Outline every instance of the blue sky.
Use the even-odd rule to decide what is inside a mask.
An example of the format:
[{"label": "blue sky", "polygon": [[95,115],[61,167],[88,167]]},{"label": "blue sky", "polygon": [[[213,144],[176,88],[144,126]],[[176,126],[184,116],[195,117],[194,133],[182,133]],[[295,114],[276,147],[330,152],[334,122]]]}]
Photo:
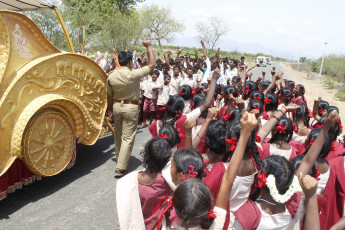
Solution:
[{"label": "blue sky", "polygon": [[324,42],[328,43],[326,50],[326,54],[336,53],[337,54],[345,54],[345,0],[330,0],[326,1],[314,0],[246,0],[242,1],[226,0],[215,0],[211,1],[199,0],[146,0],[143,4],[149,5],[153,3],[171,9],[173,16],[183,22],[186,27],[184,33],[177,35],[173,44],[182,46],[200,47],[200,43],[195,38],[197,34],[194,28],[195,23],[206,19],[211,16],[216,16],[221,18],[229,24],[230,32],[220,40],[219,47],[225,50],[255,53],[262,52],[291,59],[298,59],[299,56],[306,56],[309,58],[317,58],[323,55],[325,49]]}]

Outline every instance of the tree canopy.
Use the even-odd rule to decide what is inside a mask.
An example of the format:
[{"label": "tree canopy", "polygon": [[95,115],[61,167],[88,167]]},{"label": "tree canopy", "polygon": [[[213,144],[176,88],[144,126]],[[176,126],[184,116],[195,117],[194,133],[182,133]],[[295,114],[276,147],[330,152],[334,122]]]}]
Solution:
[{"label": "tree canopy", "polygon": [[[144,2],[144,0],[63,0],[59,1],[55,0],[52,2],[57,5],[62,15],[71,37],[76,51],[80,50],[78,39],[79,28],[85,25],[86,31],[86,40],[85,47],[89,50],[93,51],[98,50],[106,50],[111,51],[115,49],[118,51],[133,48],[143,39],[149,39],[160,45],[164,42],[172,42],[175,38],[175,34],[183,31],[184,27],[182,23],[175,19],[172,15],[169,9],[154,5],[138,7],[138,3]],[[50,41],[60,49],[67,49],[67,44],[64,40],[63,34],[57,19],[53,11],[36,11],[38,12],[27,13],[39,26],[46,35]]]},{"label": "tree canopy", "polygon": [[201,21],[196,24],[195,25],[195,29],[197,30],[198,34],[197,38],[198,40],[202,40],[205,42],[205,46],[209,49],[213,50],[216,46],[219,41],[219,39],[225,35],[230,31],[228,23],[221,19],[222,18],[214,17],[210,17],[204,22]]}]

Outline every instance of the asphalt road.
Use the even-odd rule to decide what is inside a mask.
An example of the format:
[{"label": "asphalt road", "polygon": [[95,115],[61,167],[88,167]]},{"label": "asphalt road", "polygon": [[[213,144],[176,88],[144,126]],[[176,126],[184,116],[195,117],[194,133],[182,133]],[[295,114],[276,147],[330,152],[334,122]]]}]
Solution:
[{"label": "asphalt road", "polygon": [[[272,78],[271,71],[273,66],[277,67],[276,68],[276,73],[277,73],[281,70],[280,63],[281,62],[274,62],[273,60],[272,65],[268,65],[265,67],[256,67],[248,73],[253,72],[252,79],[254,82],[257,78],[262,76],[262,71],[266,71],[265,80],[270,80],[271,82]],[[250,67],[254,65],[254,63],[252,62],[247,62],[247,65]]]},{"label": "asphalt road", "polygon": [[[112,135],[100,138],[94,146],[87,146],[79,145],[79,151],[75,165],[70,169],[50,178],[44,178],[11,194],[9,194],[7,198],[0,202],[0,229],[78,229],[119,229],[116,206],[115,190],[117,179],[114,179],[114,172],[116,164],[114,160],[114,141]],[[128,168],[131,171],[141,168],[140,152],[146,142],[151,136],[147,129],[138,131],[136,138],[135,144]],[[262,71],[266,71],[266,79],[271,80],[271,67],[274,65],[279,72],[279,63],[273,61],[272,66],[264,67],[258,67],[253,70],[253,80],[262,75]]]},{"label": "asphalt road", "polygon": [[[114,160],[114,140],[112,135],[100,138],[93,146],[79,145],[79,151],[75,165],[72,168],[52,177],[42,179],[11,194],[9,194],[7,198],[0,202],[0,229],[71,229],[75,230],[80,229],[119,229],[117,216],[115,191],[117,179],[114,179],[114,172],[116,164]],[[141,167],[140,152],[144,145],[151,136],[148,130],[139,130],[136,137],[135,144],[128,168],[130,171],[135,170]]]}]

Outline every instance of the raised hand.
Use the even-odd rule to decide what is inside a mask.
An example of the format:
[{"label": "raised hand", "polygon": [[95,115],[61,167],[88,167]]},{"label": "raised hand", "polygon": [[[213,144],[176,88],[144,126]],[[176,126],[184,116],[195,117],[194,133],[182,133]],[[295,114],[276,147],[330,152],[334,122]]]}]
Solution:
[{"label": "raised hand", "polygon": [[196,126],[196,119],[192,118],[188,118],[184,123],[184,128],[189,130]]},{"label": "raised hand", "polygon": [[215,107],[211,108],[209,108],[208,111],[207,118],[205,119],[212,120],[216,117],[216,116],[219,110],[220,109],[218,109]]},{"label": "raised hand", "polygon": [[220,72],[219,68],[216,68],[213,73],[212,78],[213,79],[218,80],[218,79],[220,76]]},{"label": "raised hand", "polygon": [[298,110],[298,106],[295,104],[290,104],[292,105],[285,106],[286,112],[293,112]]},{"label": "raised hand", "polygon": [[143,43],[144,46],[147,47],[151,46],[151,41],[149,40],[144,40]]},{"label": "raised hand", "polygon": [[317,184],[317,180],[309,175],[307,175],[303,176],[301,172],[298,177],[299,178],[299,182],[304,193],[306,197],[310,197],[314,195],[316,193],[318,182]]},{"label": "raised hand", "polygon": [[221,94],[218,94],[217,97],[217,101],[220,101],[222,98]]},{"label": "raised hand", "polygon": [[258,120],[256,118],[254,113],[250,113],[246,112],[242,115],[241,121],[240,119],[241,127],[241,134],[243,131],[243,134],[250,135],[253,130],[258,126]]},{"label": "raised hand", "polygon": [[340,118],[339,115],[336,110],[333,110],[328,116],[324,122],[324,124],[328,124],[332,125],[337,122]]}]

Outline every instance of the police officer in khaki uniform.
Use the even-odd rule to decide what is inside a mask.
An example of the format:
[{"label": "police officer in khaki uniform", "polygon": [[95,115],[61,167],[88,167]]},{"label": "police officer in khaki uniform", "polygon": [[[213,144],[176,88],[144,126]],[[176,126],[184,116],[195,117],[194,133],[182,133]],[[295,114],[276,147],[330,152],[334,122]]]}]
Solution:
[{"label": "police officer in khaki uniform", "polygon": [[117,164],[115,172],[115,176],[124,176],[127,172],[127,167],[133,147],[138,123],[138,102],[140,98],[140,79],[148,75],[156,67],[156,62],[150,41],[144,40],[143,45],[147,48],[148,62],[148,66],[137,69],[132,69],[133,65],[132,60],[133,57],[131,52],[125,51],[120,53],[118,57],[120,67],[110,74],[108,78],[107,90],[108,96],[108,114],[113,112],[115,128],[115,149]]}]

